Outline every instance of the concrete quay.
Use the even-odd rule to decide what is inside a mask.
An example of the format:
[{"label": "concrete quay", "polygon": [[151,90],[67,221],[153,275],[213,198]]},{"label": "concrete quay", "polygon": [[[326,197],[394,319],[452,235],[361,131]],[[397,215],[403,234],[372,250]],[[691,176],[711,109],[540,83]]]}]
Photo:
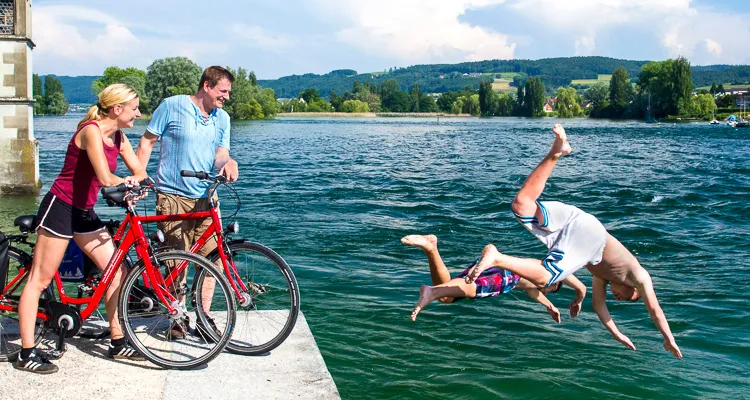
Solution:
[{"label": "concrete quay", "polygon": [[185,371],[163,369],[149,362],[114,361],[106,357],[108,339],[95,340],[76,337],[68,341],[68,350],[63,358],[55,362],[60,368],[59,372],[49,375],[41,375],[15,370],[11,363],[0,363],[0,400],[25,400],[39,398],[53,398],[57,400],[104,399],[166,399],[170,400],[213,399],[340,399],[339,393],[320,353],[304,316],[300,312],[293,332],[282,345],[266,355],[252,357],[236,355],[225,352],[202,368]]}]

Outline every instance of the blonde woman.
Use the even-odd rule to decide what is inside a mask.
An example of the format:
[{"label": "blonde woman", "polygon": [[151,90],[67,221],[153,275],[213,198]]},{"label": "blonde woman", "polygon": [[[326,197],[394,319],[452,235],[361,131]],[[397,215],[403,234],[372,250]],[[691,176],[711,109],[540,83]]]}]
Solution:
[{"label": "blonde woman", "polygon": [[[49,285],[62,260],[71,237],[100,270],[106,268],[114,251],[114,246],[107,231],[93,209],[101,187],[117,185],[124,182],[134,184],[146,178],[145,168],[138,160],[131,145],[120,129],[132,127],[135,120],[140,115],[138,96],[133,89],[123,84],[114,84],[105,88],[98,96],[98,103],[92,106],[80,122],[68,145],[62,170],[41,202],[37,216],[38,225],[36,229],[38,237],[30,274],[19,303],[19,319],[22,349],[15,365],[17,369],[44,374],[55,373],[59,368],[34,347],[34,331],[37,308],[41,292]],[[111,329],[111,340],[108,353],[111,358],[144,359],[126,342],[117,318],[117,303],[124,270],[122,266],[105,294],[105,305]],[[118,154],[133,175],[122,178],[115,175]]]}]

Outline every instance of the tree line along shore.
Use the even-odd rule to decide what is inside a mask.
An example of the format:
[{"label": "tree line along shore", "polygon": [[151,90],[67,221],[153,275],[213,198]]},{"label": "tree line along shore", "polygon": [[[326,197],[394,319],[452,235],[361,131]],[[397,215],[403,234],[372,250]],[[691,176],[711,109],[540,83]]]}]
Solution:
[{"label": "tree line along shore", "polygon": [[[609,79],[568,80],[569,85],[551,88],[544,82],[551,83],[549,77],[505,72],[479,74],[479,84],[477,90],[470,87],[438,93],[425,93],[417,82],[403,90],[399,79],[389,78],[352,83],[351,89],[339,94],[331,88],[326,99],[318,88],[310,87],[290,98],[278,98],[273,88],[261,86],[254,72],[242,68],[230,69],[235,76],[230,99],[223,106],[233,120],[271,119],[278,115],[291,116],[422,116],[454,115],[465,116],[580,117],[626,119],[720,119],[741,111],[746,89],[724,89],[724,83],[713,83],[710,88],[696,88],[692,78],[692,71],[703,67],[692,67],[685,57],[643,63],[635,76],[629,75],[634,66],[625,61],[604,77]],[[185,56],[155,60],[145,71],[135,68],[108,67],[91,85],[91,93],[96,94],[109,84],[124,83],[133,87],[140,96],[142,112],[147,118],[162,99],[174,95],[195,93],[203,69]],[[70,111],[85,111],[85,106],[80,105],[70,108],[59,79],[49,74],[42,79],[36,73],[33,79],[35,115],[60,115]]]}]

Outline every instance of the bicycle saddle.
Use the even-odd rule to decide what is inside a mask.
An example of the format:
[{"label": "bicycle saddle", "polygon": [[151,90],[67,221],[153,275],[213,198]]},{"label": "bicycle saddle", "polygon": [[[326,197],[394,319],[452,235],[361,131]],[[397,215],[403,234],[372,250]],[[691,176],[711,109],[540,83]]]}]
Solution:
[{"label": "bicycle saddle", "polygon": [[14,226],[17,226],[22,233],[27,233],[33,231],[37,224],[37,220],[36,215],[26,215],[17,217],[14,221]]}]

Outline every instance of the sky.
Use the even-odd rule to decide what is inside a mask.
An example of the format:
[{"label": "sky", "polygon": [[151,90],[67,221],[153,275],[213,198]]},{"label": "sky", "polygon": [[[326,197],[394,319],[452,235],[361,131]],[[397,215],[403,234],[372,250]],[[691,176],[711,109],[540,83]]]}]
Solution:
[{"label": "sky", "polygon": [[157,58],[187,56],[203,68],[212,65],[239,67],[255,71],[259,79],[275,79],[287,75],[309,73],[324,74],[337,69],[352,69],[362,73],[421,64],[454,63],[495,59],[532,59],[579,56],[600,56],[636,60],[661,60],[684,55],[693,65],[730,64],[750,64],[750,3],[746,0],[317,0],[254,1],[132,0],[125,2],[93,2],[89,0],[33,0],[32,9],[33,71],[39,74],[72,75],[99,75],[109,66],[146,68]]}]

